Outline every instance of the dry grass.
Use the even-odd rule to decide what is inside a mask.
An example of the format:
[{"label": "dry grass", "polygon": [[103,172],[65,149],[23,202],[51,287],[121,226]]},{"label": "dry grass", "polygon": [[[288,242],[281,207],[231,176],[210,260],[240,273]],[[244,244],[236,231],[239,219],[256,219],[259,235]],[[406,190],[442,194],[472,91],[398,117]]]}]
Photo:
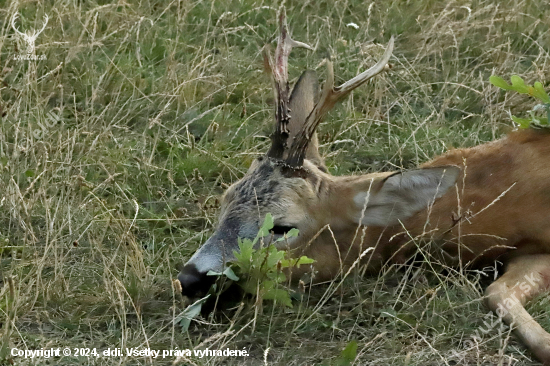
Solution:
[{"label": "dry grass", "polygon": [[[389,269],[377,277],[354,277],[326,298],[327,285],[312,287],[305,301],[291,309],[266,306],[256,319],[252,303],[195,322],[186,334],[172,321],[185,307],[170,283],[180,265],[212,232],[218,207],[217,195],[245,173],[250,160],[267,149],[272,119],[270,82],[262,73],[260,47],[274,37],[277,3],[258,1],[176,1],[140,0],[125,2],[8,2],[0,10],[0,268],[3,282],[0,297],[2,347],[0,357],[7,364],[104,364],[261,365],[267,353],[267,365],[329,365],[351,339],[359,341],[357,365],[537,365],[529,354],[505,329],[493,329],[478,345],[466,342],[482,324],[486,311],[479,299],[484,283],[482,273],[458,273],[421,259],[413,266]],[[412,167],[452,147],[470,146],[499,137],[511,127],[506,111],[518,114],[532,107],[525,99],[505,94],[488,84],[489,75],[521,74],[528,82],[549,80],[549,8],[547,1],[397,1],[378,2],[350,1],[290,2],[287,7],[294,38],[316,45],[318,53],[293,52],[290,76],[295,77],[306,67],[316,68],[328,48],[334,58],[337,75],[347,79],[374,62],[391,35],[397,36],[393,71],[355,92],[320,126],[321,149],[333,174],[344,174]],[[251,356],[245,359],[215,357],[154,360],[147,357],[65,358],[34,361],[11,357],[10,348],[69,347],[146,347],[157,349],[249,348]],[[45,60],[21,61],[13,59],[26,49],[9,24],[16,11],[22,15],[15,23],[21,31],[40,28],[44,13],[51,17],[45,30],[36,40],[35,55],[44,55]],[[530,307],[546,328],[550,329],[548,296]],[[49,112],[59,117],[58,123],[47,125]]]}]

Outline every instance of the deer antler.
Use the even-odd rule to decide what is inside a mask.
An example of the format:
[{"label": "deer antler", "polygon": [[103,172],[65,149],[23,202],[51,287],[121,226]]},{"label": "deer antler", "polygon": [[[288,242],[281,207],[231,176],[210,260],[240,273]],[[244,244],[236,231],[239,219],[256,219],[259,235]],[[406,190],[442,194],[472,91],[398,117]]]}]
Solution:
[{"label": "deer antler", "polygon": [[279,10],[279,34],[277,47],[275,53],[275,65],[268,49],[264,47],[264,61],[266,65],[271,71],[273,78],[276,103],[276,119],[277,123],[275,132],[271,135],[272,145],[267,156],[277,159],[282,159],[286,147],[287,149],[287,139],[289,135],[289,131],[287,126],[290,120],[289,98],[290,90],[288,79],[288,58],[291,51],[292,47],[303,47],[312,50],[310,46],[304,43],[293,40],[288,33],[285,10],[282,4]]},{"label": "deer antler", "polygon": [[389,68],[387,64],[392,54],[394,43],[394,37],[392,36],[382,57],[374,66],[337,87],[334,86],[334,74],[332,62],[328,59],[327,64],[327,79],[323,86],[321,97],[308,117],[302,128],[297,134],[290,148],[289,154],[286,163],[291,166],[296,167],[302,166],[308,145],[317,127],[327,112],[334,107],[337,102],[347,96],[353,90],[363,84],[368,80],[383,71]]},{"label": "deer antler", "polygon": [[49,17],[46,13],[44,16],[44,23],[41,29],[37,32],[33,32],[33,37],[36,39],[37,36],[43,32],[49,20]]},{"label": "deer antler", "polygon": [[18,30],[15,25],[15,22],[19,16],[19,15],[20,14],[16,13],[12,16],[11,25],[12,27],[16,33],[23,37],[26,37],[26,34],[23,33]]}]

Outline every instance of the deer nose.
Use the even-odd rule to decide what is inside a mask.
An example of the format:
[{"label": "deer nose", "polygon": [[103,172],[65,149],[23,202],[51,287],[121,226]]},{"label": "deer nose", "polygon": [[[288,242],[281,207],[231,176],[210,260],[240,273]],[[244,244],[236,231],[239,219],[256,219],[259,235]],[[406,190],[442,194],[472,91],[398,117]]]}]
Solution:
[{"label": "deer nose", "polygon": [[195,264],[188,264],[183,267],[178,275],[178,280],[180,281],[182,288],[182,294],[190,298],[195,298],[204,296],[208,291],[210,287],[213,283],[216,277],[212,276],[207,276],[207,274],[199,272]]}]

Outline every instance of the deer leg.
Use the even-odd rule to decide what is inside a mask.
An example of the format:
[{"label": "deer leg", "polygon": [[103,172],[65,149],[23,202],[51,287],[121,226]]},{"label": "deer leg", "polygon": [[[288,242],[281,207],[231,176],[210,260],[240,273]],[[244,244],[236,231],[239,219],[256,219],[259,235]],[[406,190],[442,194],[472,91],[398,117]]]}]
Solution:
[{"label": "deer leg", "polygon": [[550,334],[542,328],[530,314],[524,308],[525,303],[529,300],[550,288],[550,255],[528,255],[513,259],[508,265],[504,274],[486,289],[486,305],[509,325],[514,327],[515,333],[522,341],[544,365],[550,365]]}]

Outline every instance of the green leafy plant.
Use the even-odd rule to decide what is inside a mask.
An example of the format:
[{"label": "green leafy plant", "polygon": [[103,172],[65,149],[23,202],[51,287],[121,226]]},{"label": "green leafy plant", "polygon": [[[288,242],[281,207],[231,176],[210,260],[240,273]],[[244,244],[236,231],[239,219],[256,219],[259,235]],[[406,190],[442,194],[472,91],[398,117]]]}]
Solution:
[{"label": "green leafy plant", "polygon": [[358,344],[356,340],[351,340],[341,352],[337,358],[330,361],[325,362],[320,365],[324,366],[351,366],[357,357],[357,352]]},{"label": "green leafy plant", "polygon": [[283,286],[287,279],[283,271],[285,269],[313,263],[315,261],[305,256],[297,258],[290,258],[288,252],[276,248],[275,243],[283,241],[298,235],[298,229],[292,229],[282,237],[274,240],[270,231],[274,228],[273,216],[268,213],[254,240],[238,238],[239,251],[234,251],[235,259],[232,265],[222,273],[209,272],[210,275],[224,275],[230,279],[236,281],[242,287],[245,292],[256,295],[259,302],[263,300],[273,300],[292,308],[292,303],[289,289]]},{"label": "green leafy plant", "polygon": [[[512,120],[519,125],[520,128],[527,128],[532,125],[543,126],[548,126],[548,122],[550,119],[550,98],[540,82],[535,82],[534,85],[525,84],[524,80],[516,74],[511,77],[511,84],[509,84],[502,78],[494,75],[490,77],[490,81],[493,85],[505,90],[510,90],[515,91],[521,94],[527,94],[543,103],[535,105],[530,112],[529,110],[530,118],[521,118],[511,115]],[[543,110],[547,115],[544,117],[537,116],[536,112]]]},{"label": "green leafy plant", "polygon": [[358,345],[356,340],[351,340],[347,345],[342,351],[340,355],[335,361],[334,366],[348,366],[352,364],[355,360],[357,356],[357,351]]},{"label": "green leafy plant", "polygon": [[208,296],[203,297],[187,307],[184,311],[177,316],[175,321],[180,323],[181,330],[183,334],[188,331],[190,325],[192,320],[200,314],[202,307],[206,301],[211,295],[206,295]]}]

